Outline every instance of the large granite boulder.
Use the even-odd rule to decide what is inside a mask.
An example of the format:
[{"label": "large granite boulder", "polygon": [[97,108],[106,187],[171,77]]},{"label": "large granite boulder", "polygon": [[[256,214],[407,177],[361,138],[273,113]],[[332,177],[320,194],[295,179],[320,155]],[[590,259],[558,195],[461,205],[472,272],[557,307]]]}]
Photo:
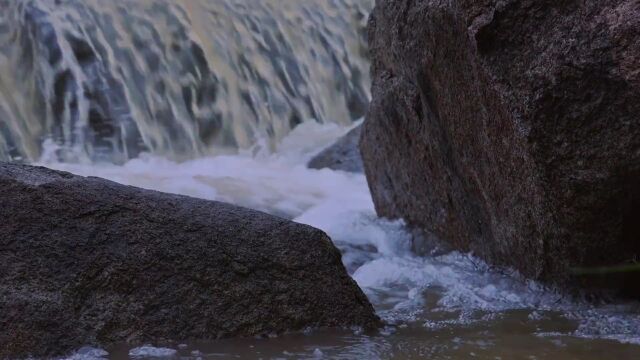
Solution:
[{"label": "large granite boulder", "polygon": [[97,178],[85,178],[43,168],[0,163],[0,330],[0,358],[60,355],[85,345],[103,346],[116,342],[131,343],[262,335],[315,327],[376,326],[379,321],[366,297],[346,272],[339,252],[324,233],[316,229],[262,213],[226,204],[128,187]]},{"label": "large granite boulder", "polygon": [[364,167],[360,153],[358,144],[360,139],[362,126],[358,125],[342,137],[338,139],[335,143],[323,150],[312,158],[308,163],[308,167],[312,169],[321,169],[328,168],[334,170],[340,170],[348,172],[360,173],[364,173]]},{"label": "large granite boulder", "polygon": [[[640,254],[640,3],[635,0],[453,0],[380,0],[370,20],[369,37],[373,62],[373,99],[363,130],[360,147],[377,211],[382,216],[405,219],[410,223],[466,251],[472,251],[494,264],[512,266],[531,278],[564,282],[573,267],[607,266],[637,261]],[[638,284],[623,284],[637,290]]]}]

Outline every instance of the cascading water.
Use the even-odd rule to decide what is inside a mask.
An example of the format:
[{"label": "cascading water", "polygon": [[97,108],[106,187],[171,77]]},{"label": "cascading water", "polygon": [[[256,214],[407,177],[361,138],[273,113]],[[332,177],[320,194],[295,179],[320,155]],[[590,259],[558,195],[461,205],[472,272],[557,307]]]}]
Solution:
[{"label": "cascading water", "polygon": [[38,159],[44,140],[58,145],[58,158],[68,161],[104,161],[121,163],[145,151],[179,160],[249,147],[259,142],[272,149],[293,127],[308,119],[345,124],[363,116],[369,96],[369,76],[364,28],[374,0],[214,0],[103,1],[99,0],[0,0],[0,159]]},{"label": "cascading water", "polygon": [[228,202],[272,213],[326,230],[343,254],[343,262],[389,326],[376,336],[337,330],[285,335],[270,340],[244,339],[182,344],[154,344],[134,349],[127,343],[106,350],[82,348],[73,359],[178,357],[195,359],[240,358],[289,359],[309,358],[354,359],[427,358],[464,359],[472,357],[499,359],[582,358],[640,358],[640,306],[636,303],[601,306],[565,298],[517,275],[500,273],[468,254],[435,252],[422,258],[412,253],[413,238],[400,221],[393,222],[377,218],[364,176],[340,171],[307,169],[306,164],[312,155],[344,133],[366,110],[369,83],[364,26],[374,0],[0,0],[0,159],[31,162],[84,175],[98,176],[134,186]]}]

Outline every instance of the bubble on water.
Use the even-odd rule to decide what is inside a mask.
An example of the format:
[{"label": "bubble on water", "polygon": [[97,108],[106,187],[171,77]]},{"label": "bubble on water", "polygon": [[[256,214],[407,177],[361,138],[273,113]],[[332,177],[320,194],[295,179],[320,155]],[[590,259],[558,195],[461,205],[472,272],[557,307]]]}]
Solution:
[{"label": "bubble on water", "polygon": [[98,348],[88,346],[78,349],[74,354],[64,360],[103,360],[108,358],[109,354],[105,349]]},{"label": "bubble on water", "polygon": [[168,358],[173,357],[177,354],[177,350],[169,348],[155,347],[150,345],[146,345],[129,350],[129,356],[135,358]]}]

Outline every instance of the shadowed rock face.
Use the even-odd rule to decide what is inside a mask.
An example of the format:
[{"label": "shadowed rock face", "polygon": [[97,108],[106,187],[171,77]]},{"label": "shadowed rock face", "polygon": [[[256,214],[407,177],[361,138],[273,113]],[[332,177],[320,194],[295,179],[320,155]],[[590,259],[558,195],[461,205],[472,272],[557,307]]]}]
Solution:
[{"label": "shadowed rock face", "polygon": [[357,126],[333,144],[318,154],[309,162],[308,167],[314,169],[320,169],[327,168],[335,170],[340,170],[349,172],[364,173],[364,167],[358,145],[361,134],[361,126]]},{"label": "shadowed rock face", "polygon": [[314,327],[361,326],[368,328],[376,326],[379,321],[366,298],[344,269],[339,252],[324,233],[316,229],[262,213],[225,204],[128,187],[97,178],[86,178],[42,168],[0,163],[0,315],[0,357],[55,356],[88,345],[107,345],[114,342],[154,342],[162,340],[213,339],[223,337],[260,335]]},{"label": "shadowed rock face", "polygon": [[[640,3],[632,0],[601,1],[545,0],[474,1],[468,0],[444,1],[381,0],[370,19],[369,32],[373,64],[373,99],[363,130],[360,146],[377,211],[381,216],[406,219],[410,224],[435,234],[460,249],[476,253],[495,264],[515,267],[531,278],[564,282],[569,267],[619,264],[631,261],[640,254],[640,71]],[[622,287],[638,287],[628,283]]]}]

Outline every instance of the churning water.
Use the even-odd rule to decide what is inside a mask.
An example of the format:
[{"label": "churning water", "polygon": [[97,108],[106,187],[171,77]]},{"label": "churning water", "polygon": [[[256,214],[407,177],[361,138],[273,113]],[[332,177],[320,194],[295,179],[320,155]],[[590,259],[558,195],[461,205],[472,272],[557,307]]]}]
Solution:
[{"label": "churning water", "polygon": [[[178,163],[154,155],[145,155],[121,165],[84,165],[53,162],[44,157],[41,164],[83,175],[99,176],[125,184],[208,199],[225,201],[261,210],[320,228],[328,233],[342,252],[347,269],[371,300],[380,315],[389,325],[381,334],[373,336],[352,331],[315,331],[304,334],[292,334],[266,340],[250,339],[184,344],[152,344],[163,348],[131,348],[125,345],[109,350],[112,357],[123,358],[161,353],[171,357],[292,359],[304,358],[349,359],[429,358],[462,359],[473,357],[495,359],[601,359],[606,355],[620,360],[640,357],[640,307],[636,304],[597,306],[570,300],[533,282],[522,279],[515,273],[498,272],[469,254],[436,251],[428,256],[415,256],[412,251],[412,236],[400,221],[387,221],[376,216],[364,175],[328,170],[313,170],[306,167],[309,157],[349,129],[333,124],[322,125],[308,122],[298,126],[280,143],[275,153],[248,151],[239,154],[200,158]],[[54,148],[44,154],[55,154]]]},{"label": "churning water", "polygon": [[344,264],[389,326],[377,334],[363,334],[355,330],[317,330],[265,339],[239,339],[210,342],[153,344],[134,348],[125,344],[106,349],[81,348],[72,358],[85,360],[102,358],[279,359],[400,359],[423,358],[446,359],[631,359],[640,358],[640,308],[639,304],[594,305],[564,297],[514,273],[495,270],[469,254],[434,249],[425,256],[414,255],[414,237],[401,222],[377,218],[364,176],[340,171],[307,169],[306,161],[353,126],[367,104],[369,83],[363,28],[373,0],[155,0],[144,1],[0,0],[0,158],[33,162],[83,175],[101,176],[124,184],[228,202],[257,209],[324,229],[342,251]]}]

